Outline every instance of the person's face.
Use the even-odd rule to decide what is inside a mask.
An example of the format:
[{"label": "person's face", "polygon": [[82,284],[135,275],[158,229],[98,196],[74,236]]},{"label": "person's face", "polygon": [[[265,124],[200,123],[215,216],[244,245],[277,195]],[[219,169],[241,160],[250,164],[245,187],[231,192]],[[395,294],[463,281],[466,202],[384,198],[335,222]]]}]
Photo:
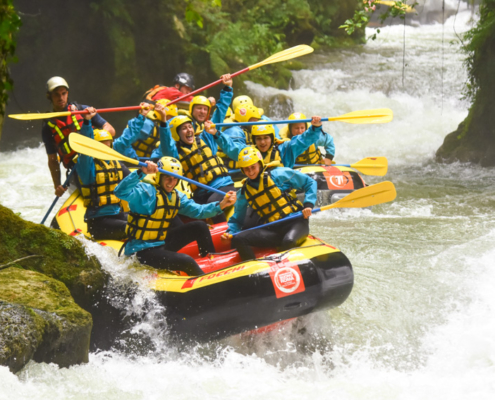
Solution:
[{"label": "person's face", "polygon": [[178,179],[168,175],[162,174],[160,178],[160,185],[167,193],[171,193],[177,184],[178,183]]},{"label": "person's face", "polygon": [[255,144],[258,149],[263,153],[267,151],[268,151],[272,144],[272,139],[271,135],[253,135],[255,139]]},{"label": "person's face", "polygon": [[259,162],[257,162],[257,163],[247,167],[242,168],[243,173],[250,179],[253,180],[257,178],[261,170],[261,167]]},{"label": "person's face", "polygon": [[201,123],[205,122],[207,118],[209,109],[210,108],[205,105],[196,105],[193,107],[192,114],[193,118],[197,121]]},{"label": "person's face", "polygon": [[175,84],[175,86],[178,90],[184,94],[187,94],[191,93],[192,89],[184,85],[181,86],[180,84]]},{"label": "person's face", "polygon": [[305,132],[306,130],[306,124],[304,123],[296,123],[290,125],[290,128],[292,136],[297,136]]},{"label": "person's face", "polygon": [[194,130],[192,124],[189,122],[185,122],[187,123],[182,124],[178,129],[179,136],[181,141],[189,145],[191,145],[194,141]]},{"label": "person's face", "polygon": [[54,89],[50,94],[51,101],[56,111],[60,111],[64,109],[66,107],[68,100],[68,89],[62,86]]}]

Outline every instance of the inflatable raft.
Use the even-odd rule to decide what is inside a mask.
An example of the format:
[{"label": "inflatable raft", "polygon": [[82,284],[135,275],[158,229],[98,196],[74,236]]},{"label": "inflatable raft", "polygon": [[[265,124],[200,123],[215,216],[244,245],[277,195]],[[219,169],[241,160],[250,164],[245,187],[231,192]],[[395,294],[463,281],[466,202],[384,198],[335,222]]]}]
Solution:
[{"label": "inflatable raft", "polygon": [[[208,341],[263,328],[269,329],[272,325],[314,312],[337,307],[345,301],[351,292],[353,284],[353,269],[347,257],[338,249],[310,235],[302,246],[280,253],[275,249],[259,249],[255,251],[257,259],[243,263],[236,250],[230,250],[230,242],[222,241],[220,237],[227,228],[226,222],[210,227],[216,253],[199,259],[197,243],[192,243],[179,251],[194,257],[206,275],[191,277],[169,271],[143,267],[147,271],[145,283],[153,290],[165,309],[169,332],[175,338],[183,340]],[[89,236],[84,218],[85,209],[81,194],[76,190],[60,209],[51,225],[73,236],[80,235]],[[100,241],[101,245],[119,250],[122,245],[121,241]]]}]

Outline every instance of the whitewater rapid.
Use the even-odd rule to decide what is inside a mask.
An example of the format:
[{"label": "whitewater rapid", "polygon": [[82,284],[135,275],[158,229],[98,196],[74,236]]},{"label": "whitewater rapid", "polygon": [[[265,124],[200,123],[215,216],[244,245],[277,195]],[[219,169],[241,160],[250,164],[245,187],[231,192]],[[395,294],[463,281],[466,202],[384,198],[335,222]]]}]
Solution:
[{"label": "whitewater rapid", "polygon": [[[310,69],[295,72],[290,90],[284,91],[249,83],[250,94],[259,98],[283,92],[293,99],[295,109],[308,115],[337,116],[351,111],[388,107],[394,111],[394,122],[384,125],[354,125],[327,122],[324,129],[335,137],[337,162],[352,163],[368,156],[387,156],[390,170],[385,178],[395,183],[398,194],[396,201],[369,209],[331,210],[311,218],[311,232],[341,249],[352,262],[355,274],[355,286],[348,300],[336,310],[311,315],[279,330],[254,338],[240,336],[187,349],[170,346],[160,311],[152,293],[143,288],[132,300],[116,299],[128,313],[136,316],[133,341],[120,343],[115,350],[90,354],[90,363],[65,369],[33,362],[16,375],[0,366],[0,399],[192,399],[354,399],[492,399],[495,393],[495,245],[495,170],[459,164],[441,165],[434,162],[434,153],[444,139],[467,115],[468,104],[460,99],[466,76],[452,17],[442,24],[405,28],[407,65],[403,76],[403,25],[382,28],[377,40],[361,48],[340,50],[314,56],[309,60]],[[0,203],[20,213],[26,219],[39,223],[54,197],[43,146],[0,154]],[[86,241],[89,253],[95,254],[119,283],[142,279],[129,260],[118,259],[110,250]],[[469,29],[470,12],[461,12],[454,21],[457,33]],[[149,347],[139,347],[140,337],[149,340]],[[383,178],[365,177],[368,183],[380,182]]]}]

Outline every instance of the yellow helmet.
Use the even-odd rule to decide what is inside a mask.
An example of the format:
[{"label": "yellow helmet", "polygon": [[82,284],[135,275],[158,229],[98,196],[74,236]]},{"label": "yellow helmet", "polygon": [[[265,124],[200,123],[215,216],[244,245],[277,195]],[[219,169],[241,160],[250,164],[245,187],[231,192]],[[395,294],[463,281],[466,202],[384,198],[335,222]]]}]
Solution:
[{"label": "yellow helmet", "polygon": [[252,118],[254,118],[261,119],[261,115],[258,108],[252,105],[244,105],[246,106],[242,106],[235,109],[235,120],[238,122],[247,122]]},{"label": "yellow helmet", "polygon": [[[164,106],[165,106],[165,110],[167,118],[168,117],[174,117],[178,116],[178,110],[176,104],[167,105],[171,101],[167,99],[161,99],[155,102]],[[154,110],[151,110],[151,111],[147,113],[146,117],[152,120],[157,120],[161,121],[161,117],[159,113]]]},{"label": "yellow helmet", "polygon": [[[288,120],[294,120],[307,119],[307,117],[302,113],[297,112],[292,114],[288,117]],[[292,124],[289,124],[288,129],[289,137],[292,137],[292,134],[290,130],[290,125]],[[308,123],[306,123],[306,129],[309,129],[310,124]]]},{"label": "yellow helmet", "polygon": [[264,165],[263,160],[263,159],[259,150],[254,147],[246,147],[239,153],[238,160],[238,165],[241,169],[242,168],[248,167],[257,163],[257,162],[261,162],[262,166]]},{"label": "yellow helmet", "polygon": [[191,116],[195,105],[204,105],[211,109],[211,104],[209,100],[204,96],[195,96],[189,105],[189,112]]},{"label": "yellow helmet", "polygon": [[[157,166],[162,169],[176,174],[182,176],[183,174],[183,169],[181,164],[179,160],[175,158],[171,157],[164,156],[158,161]],[[155,174],[155,182],[160,185],[160,180],[163,173],[159,171]]]},{"label": "yellow helmet", "polygon": [[[266,125],[254,125],[251,130],[251,136],[257,136],[270,135],[272,138],[272,145],[274,144],[275,136],[275,130],[273,125],[272,124],[268,124]],[[256,143],[254,137],[252,142]]]},{"label": "yellow helmet", "polygon": [[180,137],[178,132],[178,128],[182,125],[187,122],[192,123],[192,121],[188,116],[184,115],[180,115],[170,120],[169,125],[172,137],[175,141],[179,141]]},{"label": "yellow helmet", "polygon": [[109,140],[113,142],[113,137],[108,131],[101,129],[94,129],[94,139],[99,142],[101,142]]},{"label": "yellow helmet", "polygon": [[249,96],[243,95],[235,97],[232,103],[232,107],[234,110],[240,107],[240,106],[253,105],[254,105],[253,101],[252,100]]}]

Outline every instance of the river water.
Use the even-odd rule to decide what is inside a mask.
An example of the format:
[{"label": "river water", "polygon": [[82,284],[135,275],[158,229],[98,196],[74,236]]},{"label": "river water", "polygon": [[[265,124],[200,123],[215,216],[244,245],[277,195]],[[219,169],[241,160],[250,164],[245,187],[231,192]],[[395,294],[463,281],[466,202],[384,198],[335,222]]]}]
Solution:
[{"label": "river water", "polygon": [[[493,399],[495,392],[495,219],[495,170],[459,164],[439,165],[432,160],[445,135],[454,130],[466,116],[468,104],[460,100],[466,74],[457,48],[453,16],[444,24],[405,28],[405,72],[403,66],[403,25],[382,28],[378,39],[359,49],[347,49],[311,57],[311,69],[296,72],[289,92],[250,84],[251,94],[260,97],[282,92],[291,96],[297,110],[309,115],[337,116],[355,110],[389,107],[394,111],[394,122],[384,125],[327,124],[325,129],[335,137],[338,162],[352,163],[368,156],[387,156],[390,166],[386,179],[395,183],[398,193],[396,201],[368,209],[324,212],[311,218],[311,232],[341,249],[353,263],[356,284],[348,300],[338,309],[311,315],[281,329],[256,338],[236,337],[191,348],[171,347],[152,293],[143,288],[132,301],[118,299],[129,313],[138,316],[132,341],[120,343],[116,350],[90,354],[90,363],[65,369],[32,362],[15,376],[0,366],[0,399],[191,399],[256,399],[267,397],[274,399]],[[54,196],[42,146],[0,154],[0,202],[29,220],[39,223]],[[108,250],[88,242],[88,252],[96,254],[118,282],[139,281],[139,274]],[[462,12],[455,19],[456,32],[468,30],[470,13]],[[367,177],[368,184],[379,182],[383,178]]]}]

